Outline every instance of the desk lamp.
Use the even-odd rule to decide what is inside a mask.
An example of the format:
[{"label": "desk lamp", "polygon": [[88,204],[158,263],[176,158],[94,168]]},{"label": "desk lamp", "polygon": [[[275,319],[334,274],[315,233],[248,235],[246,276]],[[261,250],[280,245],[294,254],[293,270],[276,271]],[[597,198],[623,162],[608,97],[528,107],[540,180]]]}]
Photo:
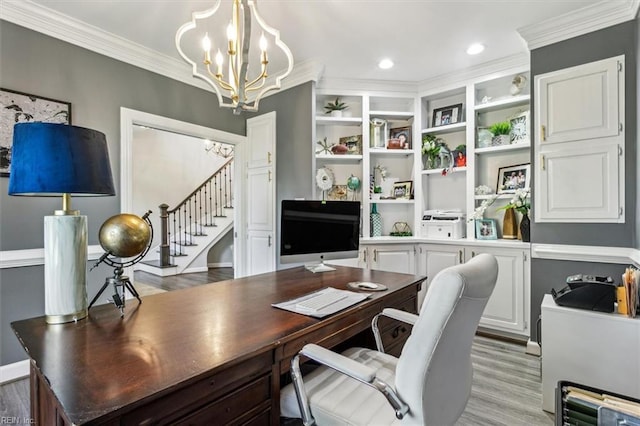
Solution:
[{"label": "desk lamp", "polygon": [[98,196],[115,195],[106,139],[103,133],[90,129],[62,124],[30,122],[15,124],[14,132],[8,195],[39,196],[62,196],[62,210],[56,210],[53,216],[44,216],[45,315],[47,323],[54,324],[76,321],[87,316],[87,294],[86,287],[87,265],[87,218],[71,208],[71,194],[85,196]]}]

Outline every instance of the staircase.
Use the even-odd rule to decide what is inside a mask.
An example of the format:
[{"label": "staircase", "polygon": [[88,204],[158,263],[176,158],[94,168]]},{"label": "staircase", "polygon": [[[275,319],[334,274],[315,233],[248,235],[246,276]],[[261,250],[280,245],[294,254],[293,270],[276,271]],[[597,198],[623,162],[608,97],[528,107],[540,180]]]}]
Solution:
[{"label": "staircase", "polygon": [[135,265],[135,270],[140,270],[159,276],[171,276],[185,273],[204,272],[209,268],[207,258],[209,250],[229,232],[232,231],[234,225],[232,180],[233,170],[233,158],[231,158],[172,210],[165,203],[160,206],[161,227],[160,231],[161,243],[144,258],[144,260]]}]

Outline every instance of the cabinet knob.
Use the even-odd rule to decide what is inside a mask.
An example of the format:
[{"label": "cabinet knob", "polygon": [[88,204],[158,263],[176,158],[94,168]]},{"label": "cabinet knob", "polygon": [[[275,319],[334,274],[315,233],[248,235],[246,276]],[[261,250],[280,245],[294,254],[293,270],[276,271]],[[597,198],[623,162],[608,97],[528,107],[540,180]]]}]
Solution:
[{"label": "cabinet knob", "polygon": [[266,160],[268,160],[268,164],[271,164],[271,152],[268,152],[267,155],[268,159]]},{"label": "cabinet knob", "polygon": [[541,125],[540,130],[541,136],[541,140],[544,141],[546,140],[546,127],[543,125]]},{"label": "cabinet knob", "polygon": [[546,170],[545,160],[545,156],[542,154],[541,153],[540,158],[541,170]]}]

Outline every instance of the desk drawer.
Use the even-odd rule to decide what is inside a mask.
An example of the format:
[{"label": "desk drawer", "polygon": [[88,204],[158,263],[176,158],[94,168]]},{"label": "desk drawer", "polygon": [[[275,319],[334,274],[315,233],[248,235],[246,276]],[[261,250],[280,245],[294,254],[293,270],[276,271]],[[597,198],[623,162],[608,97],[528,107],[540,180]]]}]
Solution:
[{"label": "desk drawer", "polygon": [[[121,425],[160,424],[168,424],[173,423],[173,419],[184,416],[215,400],[220,398],[237,388],[261,375],[270,374],[272,366],[272,352],[267,352],[232,367],[223,370],[157,399],[122,417]],[[243,407],[250,408],[248,401]]]},{"label": "desk drawer", "polygon": [[[269,424],[270,418],[263,413],[270,408],[270,393],[271,383],[270,376],[265,376],[222,398],[202,408],[187,417],[176,422],[174,424],[182,426],[211,425]],[[267,421],[263,423],[261,419],[266,419]]]}]

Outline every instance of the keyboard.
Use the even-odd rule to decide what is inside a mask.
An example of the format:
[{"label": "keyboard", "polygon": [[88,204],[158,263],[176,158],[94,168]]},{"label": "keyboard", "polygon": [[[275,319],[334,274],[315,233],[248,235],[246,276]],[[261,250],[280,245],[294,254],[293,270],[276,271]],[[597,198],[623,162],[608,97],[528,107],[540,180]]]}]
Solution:
[{"label": "keyboard", "polygon": [[335,304],[340,301],[345,299],[349,296],[347,294],[336,292],[325,292],[311,297],[300,302],[296,303],[296,308],[300,309],[305,310],[316,312]]}]

